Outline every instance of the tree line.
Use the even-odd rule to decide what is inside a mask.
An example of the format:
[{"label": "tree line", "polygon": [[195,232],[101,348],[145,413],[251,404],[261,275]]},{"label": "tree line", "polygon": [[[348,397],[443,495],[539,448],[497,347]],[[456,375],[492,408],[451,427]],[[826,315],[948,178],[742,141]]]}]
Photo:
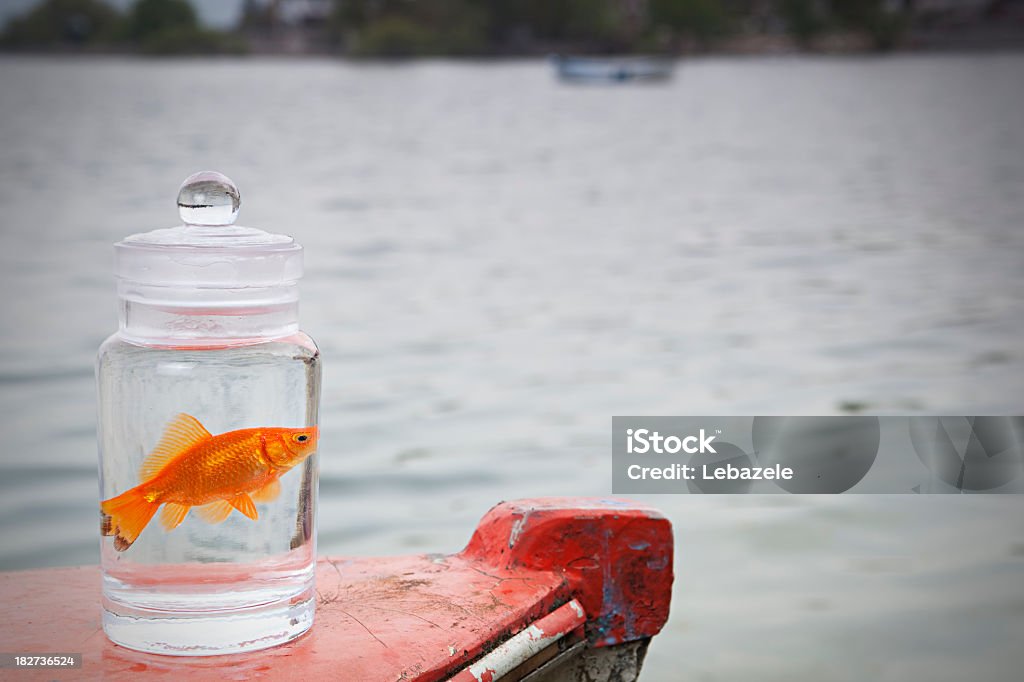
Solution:
[{"label": "tree line", "polygon": [[598,53],[674,53],[712,49],[739,35],[788,34],[799,48],[811,49],[819,37],[834,32],[850,32],[862,37],[866,45],[881,50],[896,46],[913,13],[913,0],[896,3],[879,0],[437,0],[430,2],[410,2],[406,0],[340,0],[331,18],[331,31],[351,52],[371,54],[526,54],[568,50]]},{"label": "tree line", "polygon": [[[673,54],[713,49],[740,37],[787,36],[797,48],[816,49],[822,36],[840,34],[856,36],[865,47],[882,50],[898,46],[907,29],[918,17],[914,0],[335,0],[326,16],[313,17],[303,25],[318,50],[358,56],[410,56],[429,55],[474,56],[540,54],[548,52],[629,53]],[[0,39],[0,44],[10,49],[127,49],[159,53],[188,52],[196,53],[245,52],[247,38],[281,29],[281,0],[247,0],[241,21],[236,31],[218,32],[202,28],[188,0],[138,0],[125,12],[119,12],[101,0],[45,0],[28,13],[11,21]]]},{"label": "tree line", "polygon": [[101,0],[44,0],[32,10],[11,20],[0,37],[0,45],[10,50],[89,50],[134,50],[152,53],[241,53],[246,51],[245,40],[233,33],[208,30],[201,26],[193,6],[186,0],[138,0],[125,12],[121,12]]}]

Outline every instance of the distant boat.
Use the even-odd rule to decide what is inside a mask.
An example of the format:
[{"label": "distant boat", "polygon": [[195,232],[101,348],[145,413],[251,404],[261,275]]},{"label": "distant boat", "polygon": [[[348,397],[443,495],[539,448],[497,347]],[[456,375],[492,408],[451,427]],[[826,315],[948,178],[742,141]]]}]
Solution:
[{"label": "distant boat", "polygon": [[560,79],[570,82],[617,82],[640,81],[661,81],[669,79],[672,75],[675,62],[668,58],[644,56],[614,57],[588,57],[555,55],[551,58]]}]

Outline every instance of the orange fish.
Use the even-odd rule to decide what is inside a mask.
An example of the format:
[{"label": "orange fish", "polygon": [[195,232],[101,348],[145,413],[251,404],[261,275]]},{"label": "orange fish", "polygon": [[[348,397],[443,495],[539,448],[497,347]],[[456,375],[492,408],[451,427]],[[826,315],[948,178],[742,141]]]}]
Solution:
[{"label": "orange fish", "polygon": [[140,468],[140,485],[101,503],[101,529],[104,536],[115,536],[114,548],[121,552],[130,547],[150,521],[160,505],[164,505],[160,518],[161,525],[168,531],[180,525],[192,507],[209,523],[221,523],[235,509],[255,521],[258,517],[254,502],[269,502],[280,494],[279,477],[316,451],[319,428],[257,428],[234,430],[213,437],[195,417],[183,413],[176,416],[167,427],[161,439]]}]

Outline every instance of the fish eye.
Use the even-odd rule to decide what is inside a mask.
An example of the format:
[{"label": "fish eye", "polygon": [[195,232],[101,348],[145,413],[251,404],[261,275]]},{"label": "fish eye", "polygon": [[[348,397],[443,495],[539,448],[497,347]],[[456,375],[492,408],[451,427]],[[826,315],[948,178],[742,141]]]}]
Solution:
[{"label": "fish eye", "polygon": [[309,436],[305,434],[301,434],[297,436],[296,437],[296,441],[301,442],[306,442],[309,438]]}]

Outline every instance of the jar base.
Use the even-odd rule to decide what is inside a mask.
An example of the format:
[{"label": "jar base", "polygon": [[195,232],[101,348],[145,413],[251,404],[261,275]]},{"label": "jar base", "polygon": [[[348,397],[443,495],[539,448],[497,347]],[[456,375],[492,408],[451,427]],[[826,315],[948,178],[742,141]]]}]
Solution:
[{"label": "jar base", "polygon": [[311,628],[315,613],[315,600],[310,595],[300,600],[291,600],[231,611],[185,612],[154,611],[123,607],[116,603],[105,599],[102,612],[102,624],[107,637],[116,644],[142,652],[176,656],[210,656],[255,651],[280,645],[295,639]]}]

